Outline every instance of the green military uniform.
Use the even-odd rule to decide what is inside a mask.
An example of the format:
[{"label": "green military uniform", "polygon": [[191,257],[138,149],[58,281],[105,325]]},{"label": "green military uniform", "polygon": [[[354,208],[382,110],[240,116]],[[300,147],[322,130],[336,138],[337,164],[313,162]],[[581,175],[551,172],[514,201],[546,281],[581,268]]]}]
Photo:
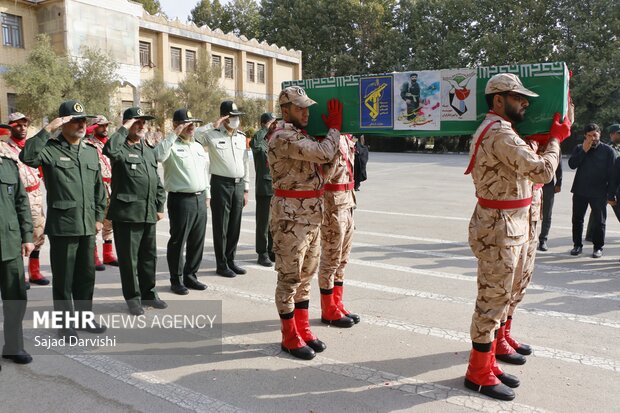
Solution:
[{"label": "green military uniform", "polygon": [[268,142],[266,139],[268,129],[263,126],[254,136],[250,144],[253,155],[255,171],[256,224],[256,233],[255,237],[256,247],[256,251],[259,256],[266,254],[273,257],[272,247],[273,243],[272,237],[269,230],[270,214],[270,204],[273,193],[272,180],[267,158],[268,150]]},{"label": "green military uniform", "polygon": [[2,355],[14,355],[23,350],[23,339],[22,322],[26,309],[27,298],[24,275],[23,260],[21,254],[21,243],[33,243],[33,227],[28,196],[20,179],[15,156],[8,148],[4,148],[5,143],[0,141],[0,214],[2,218],[0,222],[0,289],[3,305],[4,327],[4,344]]},{"label": "green military uniform", "polygon": [[155,288],[157,255],[156,242],[156,231],[157,213],[164,213],[165,193],[157,172],[157,162],[153,149],[142,140],[134,144],[127,142],[128,130],[122,126],[104,146],[103,153],[110,158],[112,165],[112,190],[107,218],[112,221],[114,237],[119,264],[123,295],[129,305],[141,305],[141,300],[151,301],[158,298]]},{"label": "green military uniform", "polygon": [[24,149],[20,154],[20,158],[26,165],[37,168],[42,167],[47,194],[47,217],[45,231],[50,241],[50,257],[53,280],[54,310],[73,312],[73,298],[77,311],[91,311],[95,279],[94,257],[96,222],[103,222],[106,196],[102,180],[97,150],[94,146],[83,141],[76,145],[71,145],[61,134],[53,138],[47,130],[43,129],[27,141]]}]

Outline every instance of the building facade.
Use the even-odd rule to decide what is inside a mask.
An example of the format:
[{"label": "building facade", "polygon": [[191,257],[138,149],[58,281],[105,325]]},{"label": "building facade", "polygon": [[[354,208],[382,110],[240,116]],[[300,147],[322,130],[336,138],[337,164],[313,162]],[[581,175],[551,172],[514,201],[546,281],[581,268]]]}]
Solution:
[{"label": "building facade", "polygon": [[[114,97],[121,109],[135,105],[150,106],[150,102],[144,102],[140,97],[141,83],[160,73],[165,83],[173,87],[195,69],[200,53],[207,53],[214,67],[220,74],[221,84],[228,95],[263,99],[267,101],[267,110],[274,110],[282,81],[302,79],[301,52],[280,47],[207,27],[198,27],[192,23],[187,24],[148,14],[139,3],[126,0],[0,0],[0,16],[2,44],[0,48],[0,73],[6,71],[8,65],[23,63],[34,45],[36,34],[45,33],[49,35],[56,53],[79,57],[83,46],[99,49],[108,53],[119,65],[119,76],[123,83],[118,95]],[[6,120],[8,114],[15,110],[15,92],[0,79],[0,120]]]}]

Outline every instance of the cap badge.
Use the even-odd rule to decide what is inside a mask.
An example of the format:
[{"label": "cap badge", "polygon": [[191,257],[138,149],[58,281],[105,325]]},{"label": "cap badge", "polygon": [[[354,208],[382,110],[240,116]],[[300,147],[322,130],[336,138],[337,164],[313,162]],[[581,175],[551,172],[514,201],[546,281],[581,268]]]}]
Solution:
[{"label": "cap badge", "polygon": [[80,113],[84,111],[84,109],[82,105],[78,102],[79,103],[75,103],[73,108],[75,112],[76,112]]}]

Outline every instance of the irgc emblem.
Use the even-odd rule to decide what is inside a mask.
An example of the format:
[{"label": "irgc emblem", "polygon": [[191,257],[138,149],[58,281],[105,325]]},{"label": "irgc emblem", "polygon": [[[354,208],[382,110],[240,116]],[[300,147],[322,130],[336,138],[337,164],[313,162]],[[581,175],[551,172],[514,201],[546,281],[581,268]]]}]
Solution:
[{"label": "irgc emblem", "polygon": [[76,102],[73,107],[74,111],[80,113],[84,111],[84,109],[82,105],[78,102]]},{"label": "irgc emblem", "polygon": [[141,108],[138,108],[137,113],[140,117],[141,116],[143,115],[143,112]]}]

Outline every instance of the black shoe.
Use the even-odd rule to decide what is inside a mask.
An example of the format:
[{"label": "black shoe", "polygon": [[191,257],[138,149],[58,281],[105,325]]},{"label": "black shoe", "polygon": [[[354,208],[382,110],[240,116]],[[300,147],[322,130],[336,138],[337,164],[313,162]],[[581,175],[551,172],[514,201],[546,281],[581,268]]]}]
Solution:
[{"label": "black shoe", "polygon": [[516,353],[498,355],[498,354],[495,355],[496,359],[502,361],[506,363],[517,365],[522,365],[526,363],[526,358],[522,355],[518,353],[514,352]]},{"label": "black shoe", "polygon": [[236,277],[236,273],[232,270],[228,268],[224,269],[215,271],[218,275],[229,278],[233,278]]},{"label": "black shoe", "polygon": [[63,328],[58,330],[58,336],[61,338],[69,339],[72,337],[79,338],[77,333],[75,329],[73,328]]},{"label": "black shoe", "polygon": [[185,295],[189,294],[189,290],[183,285],[179,283],[180,284],[172,284],[170,288],[173,293],[180,295]]},{"label": "black shoe", "polygon": [[143,301],[144,305],[152,307],[156,309],[164,309],[168,307],[167,303],[164,301],[158,298],[157,298],[153,300],[145,300]]},{"label": "black shoe", "polygon": [[520,380],[515,376],[507,373],[503,373],[503,374],[496,376],[502,383],[509,387],[514,388],[519,387],[520,383]]},{"label": "black shoe", "polygon": [[104,271],[106,269],[105,265],[101,264],[99,265],[95,265],[95,270],[98,271]]},{"label": "black shoe", "polygon": [[116,259],[115,261],[105,262],[102,263],[105,265],[106,265],[118,267],[119,265],[118,261]]},{"label": "black shoe", "polygon": [[359,316],[359,315],[351,313],[347,313],[349,314],[345,314],[345,316],[352,319],[354,323],[354,324],[358,324],[361,320]]},{"label": "black shoe", "polygon": [[347,316],[345,316],[337,320],[328,320],[322,317],[321,320],[322,323],[334,326],[335,327],[345,328],[349,328],[353,326],[355,324],[353,320]]},{"label": "black shoe", "polygon": [[297,349],[288,349],[282,345],[281,344],[281,349],[286,352],[297,358],[303,359],[305,360],[309,360],[313,359],[316,355],[315,351],[310,347],[309,346],[305,346]]},{"label": "black shoe", "polygon": [[25,351],[24,350],[20,350],[15,354],[11,355],[7,355],[3,354],[1,358],[9,359],[18,364],[26,364],[31,363],[33,359],[32,356]]},{"label": "black shoe", "polygon": [[107,327],[99,324],[95,321],[91,321],[89,325],[82,327],[77,328],[77,330],[80,330],[95,334],[99,334],[105,332],[107,329]]},{"label": "black shoe", "polygon": [[532,350],[530,345],[521,343],[519,343],[519,347],[514,349],[516,350],[515,351],[520,354],[527,356],[532,354]]},{"label": "black shoe", "polygon": [[206,285],[198,281],[195,275],[191,274],[193,275],[184,275],[183,278],[183,283],[187,288],[192,289],[199,290],[203,290],[208,289]]},{"label": "black shoe", "polygon": [[259,254],[258,257],[257,263],[262,266],[268,267],[272,267],[273,266],[273,262],[270,260],[268,255],[266,254]]},{"label": "black shoe", "polygon": [[238,266],[234,263],[233,263],[229,265],[229,268],[235,273],[241,275],[246,274],[247,272],[245,269]]},{"label": "black shoe", "polygon": [[307,346],[311,348],[317,353],[324,351],[326,347],[325,343],[320,340],[318,338],[310,341],[306,341]]},{"label": "black shoe", "polygon": [[581,246],[576,246],[570,251],[570,255],[575,256],[577,256],[581,254],[582,253],[583,247]]},{"label": "black shoe", "polygon": [[46,278],[41,278],[36,280],[30,279],[30,283],[43,286],[48,285],[50,284],[50,280]]},{"label": "black shoe", "polygon": [[596,249],[593,251],[592,258],[601,258],[603,254],[603,253],[602,249]]},{"label": "black shoe", "polygon": [[269,252],[268,255],[270,260],[275,263],[276,259],[275,257],[275,253],[271,252]]},{"label": "black shoe", "polygon": [[548,251],[548,246],[546,242],[547,241],[540,241],[538,246],[538,250],[541,251]]},{"label": "black shoe", "polygon": [[137,304],[132,302],[130,305],[128,302],[129,313],[136,316],[143,315],[145,312],[141,305]]},{"label": "black shoe", "polygon": [[512,400],[516,397],[514,391],[504,384],[502,383],[492,386],[481,386],[472,382],[465,378],[465,387],[471,390],[473,390],[492,398],[508,401]]}]

